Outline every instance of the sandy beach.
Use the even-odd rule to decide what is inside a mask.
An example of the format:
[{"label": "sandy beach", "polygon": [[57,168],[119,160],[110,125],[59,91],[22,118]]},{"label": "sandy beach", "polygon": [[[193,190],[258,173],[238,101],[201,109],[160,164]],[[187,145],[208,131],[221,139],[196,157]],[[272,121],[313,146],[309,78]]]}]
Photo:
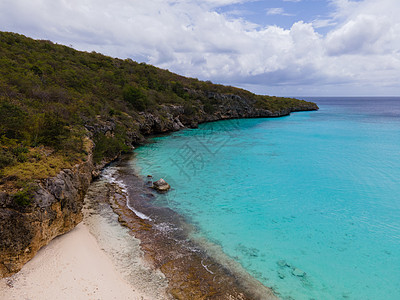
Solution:
[{"label": "sandy beach", "polygon": [[11,277],[0,280],[0,299],[8,300],[15,299],[144,299],[149,298],[134,289],[118,272],[110,259],[100,247],[95,238],[89,231],[88,227],[82,223],[70,232],[53,240],[50,244],[40,250],[38,254],[29,262],[23,268],[20,272]]},{"label": "sandy beach", "polygon": [[84,217],[83,222],[69,232],[56,238],[38,252],[36,256],[23,267],[21,271],[8,278],[0,279],[0,300],[16,300],[27,299],[31,300],[78,299],[149,299],[153,300],[168,299],[165,293],[167,282],[164,275],[160,272],[150,267],[143,258],[143,253],[140,248],[140,241],[132,236],[129,229],[122,226],[118,221],[118,217],[109,206],[107,198],[107,182],[103,180],[98,180],[91,185],[86,196],[83,211]]}]

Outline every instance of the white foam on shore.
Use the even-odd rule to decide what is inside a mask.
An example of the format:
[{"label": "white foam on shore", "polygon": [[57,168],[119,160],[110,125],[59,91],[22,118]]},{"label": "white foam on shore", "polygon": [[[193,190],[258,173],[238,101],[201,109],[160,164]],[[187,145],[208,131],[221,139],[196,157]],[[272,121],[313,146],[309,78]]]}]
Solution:
[{"label": "white foam on shore", "polygon": [[166,234],[179,230],[176,227],[171,224],[163,222],[164,223],[154,224],[154,227],[159,231]]},{"label": "white foam on shore", "polygon": [[127,199],[127,204],[126,204],[128,208],[136,214],[139,218],[144,219],[151,221],[152,221],[152,219],[146,215],[136,210],[129,205],[129,199]]},{"label": "white foam on shore", "polygon": [[[120,273],[125,279],[129,283],[139,292],[146,296],[142,299],[161,300],[170,299],[166,292],[168,282],[162,272],[154,269],[144,258],[144,254],[140,246],[140,241],[131,235],[131,230],[121,225],[118,220],[118,216],[113,210],[108,201],[107,197],[108,184],[111,182],[104,177],[93,183],[86,196],[83,210],[84,218],[84,222],[95,237],[100,247],[110,258]],[[112,298],[102,298],[105,299],[114,299]]]},{"label": "white foam on shore", "polygon": [[153,220],[148,216],[138,211],[132,207],[129,203],[129,199],[127,186],[120,180],[117,180],[115,177],[116,171],[117,173],[117,168],[112,167],[108,167],[103,171],[101,175],[105,180],[111,184],[116,185],[121,193],[126,199],[126,206],[140,218],[143,219],[151,221]]},{"label": "white foam on shore", "polygon": [[201,263],[202,265],[209,273],[214,275],[214,271],[213,273],[212,271],[208,269],[207,265],[204,264],[202,259]]}]

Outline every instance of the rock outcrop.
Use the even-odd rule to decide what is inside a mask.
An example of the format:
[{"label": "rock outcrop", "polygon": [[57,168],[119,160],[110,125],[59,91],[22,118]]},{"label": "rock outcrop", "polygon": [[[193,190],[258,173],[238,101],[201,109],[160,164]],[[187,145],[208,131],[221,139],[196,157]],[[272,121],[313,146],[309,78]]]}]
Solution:
[{"label": "rock outcrop", "polygon": [[153,188],[157,191],[162,193],[167,191],[171,188],[169,184],[162,178],[157,181],[153,183]]},{"label": "rock outcrop", "polygon": [[50,178],[37,183],[37,188],[29,205],[23,205],[18,204],[14,201],[13,197],[5,193],[0,193],[0,277],[8,276],[20,270],[22,266],[34,256],[40,248],[47,244],[56,237],[73,229],[82,219],[82,209],[84,196],[90,184],[92,177],[93,164],[89,161],[75,166],[70,169],[64,169],[55,177]]},{"label": "rock outcrop", "polygon": [[143,112],[139,114],[139,118],[135,121],[139,131],[132,135],[132,144],[139,144],[144,141],[144,136],[155,134],[165,133],[179,130],[186,127],[191,128],[197,128],[199,124],[209,122],[227,119],[252,118],[259,118],[280,117],[288,115],[292,112],[318,110],[318,106],[314,103],[308,102],[300,102],[295,106],[289,107],[275,111],[256,107],[255,100],[242,97],[238,95],[199,91],[191,90],[187,90],[188,94],[193,98],[206,97],[215,104],[213,107],[213,112],[206,112],[206,108],[189,113],[185,111],[185,107],[181,105],[163,105],[161,110],[156,114]]}]

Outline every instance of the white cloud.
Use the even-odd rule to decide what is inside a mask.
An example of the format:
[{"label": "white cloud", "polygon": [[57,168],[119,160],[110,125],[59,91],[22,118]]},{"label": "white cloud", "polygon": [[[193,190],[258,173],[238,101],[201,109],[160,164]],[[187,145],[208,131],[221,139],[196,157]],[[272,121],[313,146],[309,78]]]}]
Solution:
[{"label": "white cloud", "polygon": [[327,50],[330,55],[353,54],[367,54],[376,53],[384,51],[386,47],[380,43],[386,34],[391,25],[384,17],[369,15],[359,15],[344,24],[339,28],[329,33],[327,37]]},{"label": "white cloud", "polygon": [[[253,2],[258,0],[206,0],[203,2],[205,2],[209,5],[213,7],[219,7],[234,4],[240,3]],[[193,2],[195,2],[194,0]]]},{"label": "white cloud", "polygon": [[[373,87],[382,94],[387,90],[400,92],[400,22],[396,14],[400,8],[398,0],[367,0],[361,1],[331,0],[335,10],[328,24],[336,24],[331,31],[324,36],[315,31],[316,25],[297,21],[289,30],[275,26],[261,27],[231,14],[227,16],[216,12],[216,7],[250,1],[230,0],[206,1],[184,0],[129,0],[35,0],[1,0],[0,5],[0,30],[19,32],[37,38],[48,39],[84,50],[101,52],[113,56],[144,61],[181,74],[225,83],[251,87],[259,92],[264,87],[262,92],[276,91],[280,94],[288,94],[301,91],[305,93],[318,91],[317,85],[330,90],[339,85],[344,89]],[[279,14],[286,13],[282,10],[275,10]]]},{"label": "white cloud", "polygon": [[284,13],[284,12],[283,8],[269,8],[267,11],[267,15],[280,15]]},{"label": "white cloud", "polygon": [[273,15],[290,16],[294,16],[291,14],[289,14],[285,12],[283,8],[271,8],[267,9],[267,15]]}]

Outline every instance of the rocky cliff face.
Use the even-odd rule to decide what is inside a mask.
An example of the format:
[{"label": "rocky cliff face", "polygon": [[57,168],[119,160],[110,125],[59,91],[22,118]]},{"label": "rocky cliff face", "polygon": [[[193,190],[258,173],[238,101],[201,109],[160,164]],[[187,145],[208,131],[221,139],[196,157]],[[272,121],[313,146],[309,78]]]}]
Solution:
[{"label": "rocky cliff face", "polygon": [[47,244],[54,238],[74,228],[82,219],[81,209],[82,209],[84,196],[90,184],[92,177],[93,164],[89,161],[76,166],[71,169],[64,169],[55,177],[44,180],[38,184],[30,205],[24,206],[16,204],[12,197],[5,193],[0,193],[0,277],[6,277],[20,270],[24,264],[32,258],[40,248]]},{"label": "rocky cliff face", "polygon": [[[29,205],[20,205],[15,202],[12,195],[0,191],[0,277],[10,276],[21,269],[23,265],[33,257],[41,247],[47,244],[54,238],[73,229],[82,219],[81,211],[85,194],[93,177],[97,175],[100,168],[116,157],[104,158],[98,166],[93,166],[92,155],[89,153],[87,161],[69,169],[64,169],[56,176],[37,183],[37,188]],[[140,113],[137,120],[132,119],[132,126],[128,130],[131,144],[140,144],[146,135],[170,132],[179,130],[185,127],[197,127],[199,123],[236,118],[275,117],[287,115],[292,111],[313,110],[319,109],[314,103],[300,103],[296,106],[280,111],[272,112],[268,110],[255,107],[254,100],[249,100],[239,96],[197,91],[188,91],[191,97],[196,98],[198,93],[204,93],[214,104],[211,112],[206,113],[204,108],[200,110],[188,111],[184,106],[166,105],[157,114],[145,113]],[[98,132],[109,135],[113,135],[117,120],[112,119],[104,120],[98,119],[95,124],[86,124],[90,136]]]},{"label": "rocky cliff face", "polygon": [[192,98],[205,96],[214,103],[212,112],[206,112],[206,108],[190,113],[186,112],[184,106],[174,105],[164,105],[160,115],[156,115],[149,113],[140,113],[141,120],[138,121],[139,135],[134,133],[133,144],[140,143],[143,139],[142,135],[147,135],[180,130],[185,127],[196,128],[200,123],[209,122],[227,119],[248,118],[279,117],[288,115],[292,112],[318,110],[318,106],[314,103],[308,102],[300,102],[295,106],[275,111],[256,107],[255,100],[248,99],[237,95],[229,94],[223,94],[211,92],[188,90],[187,91]]}]

